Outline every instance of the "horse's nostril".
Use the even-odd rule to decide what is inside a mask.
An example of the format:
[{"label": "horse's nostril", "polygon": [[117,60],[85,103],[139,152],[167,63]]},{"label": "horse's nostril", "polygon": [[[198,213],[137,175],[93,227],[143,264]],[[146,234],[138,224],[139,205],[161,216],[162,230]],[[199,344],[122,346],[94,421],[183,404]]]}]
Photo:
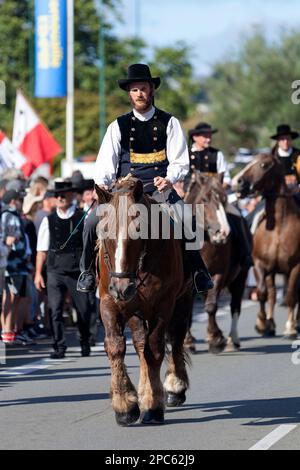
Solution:
[{"label": "horse's nostril", "polygon": [[124,297],[127,299],[133,297],[136,292],[136,287],[134,283],[132,284],[131,284],[125,289],[124,293]]}]

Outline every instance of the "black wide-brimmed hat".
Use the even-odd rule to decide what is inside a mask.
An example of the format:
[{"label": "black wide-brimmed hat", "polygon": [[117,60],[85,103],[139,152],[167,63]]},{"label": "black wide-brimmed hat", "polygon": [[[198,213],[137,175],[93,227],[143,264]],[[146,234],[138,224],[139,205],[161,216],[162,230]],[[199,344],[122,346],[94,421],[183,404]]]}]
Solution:
[{"label": "black wide-brimmed hat", "polygon": [[54,188],[54,192],[55,196],[60,193],[71,192],[72,192],[76,191],[76,187],[75,189],[71,181],[58,181],[60,182],[55,182]]},{"label": "black wide-brimmed hat", "polygon": [[83,191],[87,190],[91,190],[94,189],[95,185],[95,183],[93,179],[84,179],[82,185],[82,189]]},{"label": "black wide-brimmed hat", "polygon": [[119,83],[120,88],[126,91],[129,84],[136,82],[148,82],[153,83],[156,90],[159,86],[161,82],[160,77],[152,77],[150,69],[148,65],[144,64],[133,64],[128,67],[128,74],[127,78],[118,80],[118,85]]},{"label": "black wide-brimmed hat", "polygon": [[208,123],[202,122],[200,123],[198,123],[195,128],[190,130],[189,132],[189,136],[190,138],[194,135],[200,135],[213,134],[219,131],[217,130],[219,129],[213,129]]},{"label": "black wide-brimmed hat", "polygon": [[277,126],[277,132],[276,134],[271,136],[271,139],[276,140],[280,137],[287,135],[290,135],[292,139],[295,139],[299,137],[299,133],[295,131],[292,131],[289,125],[285,124],[280,124],[282,125]]}]

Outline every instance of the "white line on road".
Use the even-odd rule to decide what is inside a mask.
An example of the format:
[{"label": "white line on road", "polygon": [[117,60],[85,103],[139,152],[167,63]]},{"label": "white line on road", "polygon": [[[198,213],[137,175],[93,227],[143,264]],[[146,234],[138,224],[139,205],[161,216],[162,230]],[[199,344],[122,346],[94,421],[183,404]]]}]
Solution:
[{"label": "white line on road", "polygon": [[[193,321],[195,322],[202,323],[206,323],[208,319],[208,314],[206,313],[197,313],[193,315]],[[217,312],[217,318],[225,317],[226,316],[230,314],[230,305],[222,308],[219,308]],[[243,301],[242,308],[243,310],[252,307],[255,305],[253,301],[245,300],[247,301]]]},{"label": "white line on road", "polygon": [[[72,362],[80,358],[80,354],[78,354],[78,357],[69,357],[62,359],[57,360],[53,360],[49,358],[44,358],[40,360],[35,361],[24,364],[22,366],[18,366],[6,369],[0,371],[0,377],[7,377],[27,375],[35,372],[41,370],[56,366],[65,363]],[[102,342],[91,348],[92,353],[95,352],[105,352],[104,346],[103,342]],[[80,353],[81,349],[80,347],[73,347],[68,349],[70,354],[75,353]],[[133,344],[131,338],[125,342],[129,346]]]},{"label": "white line on road", "polygon": [[297,428],[297,425],[281,425],[261,440],[251,448],[248,450],[255,450],[262,451],[270,449],[274,445],[288,434]]},{"label": "white line on road", "polygon": [[21,366],[19,366],[4,370],[0,372],[0,376],[5,376],[3,377],[10,376],[16,376],[27,375],[36,371],[46,369],[62,363],[70,362],[73,360],[71,359],[52,360],[50,359],[44,359],[40,360],[31,362],[33,363],[28,363]]}]

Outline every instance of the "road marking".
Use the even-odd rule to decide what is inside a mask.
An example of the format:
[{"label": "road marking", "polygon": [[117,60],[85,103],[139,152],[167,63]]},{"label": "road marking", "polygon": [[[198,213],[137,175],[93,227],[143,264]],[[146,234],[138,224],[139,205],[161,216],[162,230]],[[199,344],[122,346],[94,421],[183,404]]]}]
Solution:
[{"label": "road marking", "polygon": [[[30,374],[40,370],[47,369],[51,367],[66,363],[72,362],[80,357],[71,357],[73,356],[58,360],[48,358],[44,358],[40,360],[34,361],[18,366],[11,368],[5,369],[0,371],[0,377],[7,378],[5,377],[21,376]],[[95,352],[105,352],[103,343],[98,343],[97,346],[91,348],[92,353]],[[74,347],[67,350],[71,353],[70,354],[82,351],[80,347]],[[132,345],[132,341],[127,339],[126,344],[128,345]]]},{"label": "road marking", "polygon": [[261,451],[270,449],[274,445],[288,434],[297,428],[297,425],[281,425],[256,444],[251,448],[248,450],[257,450]]},{"label": "road marking", "polygon": [[48,359],[43,359],[22,365],[23,366],[17,366],[6,370],[0,371],[0,376],[16,376],[27,375],[36,371],[45,369],[64,363],[72,362],[72,359],[67,358],[59,360],[53,360],[46,358]]},{"label": "road marking", "polygon": [[[197,313],[193,315],[193,321],[199,323],[206,323],[208,319],[208,314],[206,313]],[[225,316],[229,315],[231,311],[230,306],[226,306],[218,309],[217,314],[217,318],[225,317]],[[252,300],[247,300],[242,302],[242,310],[253,307],[255,304]],[[241,314],[242,316],[242,311]]]}]

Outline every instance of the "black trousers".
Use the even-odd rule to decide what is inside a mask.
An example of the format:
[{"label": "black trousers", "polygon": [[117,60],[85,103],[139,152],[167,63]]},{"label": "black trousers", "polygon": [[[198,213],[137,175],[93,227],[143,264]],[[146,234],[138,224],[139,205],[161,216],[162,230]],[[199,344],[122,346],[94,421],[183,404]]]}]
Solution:
[{"label": "black trousers", "polygon": [[54,341],[53,346],[55,350],[63,351],[67,349],[63,316],[64,298],[67,291],[69,291],[75,308],[77,312],[78,320],[78,326],[80,334],[80,339],[81,343],[89,342],[90,332],[90,318],[91,312],[89,298],[83,293],[77,291],[76,289],[77,281],[79,273],[57,273],[48,271],[47,276],[47,288],[48,300],[50,311],[50,321],[53,338]]},{"label": "black trousers", "polygon": [[[90,271],[95,272],[95,247],[97,238],[96,233],[96,226],[99,221],[99,219],[96,214],[97,207],[90,214],[86,220],[83,233],[83,250],[80,262],[80,271]],[[199,270],[207,271],[207,267],[203,261],[199,250],[190,250],[185,252],[185,256],[192,271],[195,272]],[[166,202],[171,205],[176,203],[180,198],[174,189],[165,192],[163,196],[157,191],[150,195],[158,202]]]},{"label": "black trousers", "polygon": [[95,249],[97,237],[96,234],[96,227],[99,220],[96,214],[97,207],[95,207],[90,213],[87,218],[85,222],[83,233],[83,250],[80,261],[80,272],[86,271],[90,271],[95,272]]}]

